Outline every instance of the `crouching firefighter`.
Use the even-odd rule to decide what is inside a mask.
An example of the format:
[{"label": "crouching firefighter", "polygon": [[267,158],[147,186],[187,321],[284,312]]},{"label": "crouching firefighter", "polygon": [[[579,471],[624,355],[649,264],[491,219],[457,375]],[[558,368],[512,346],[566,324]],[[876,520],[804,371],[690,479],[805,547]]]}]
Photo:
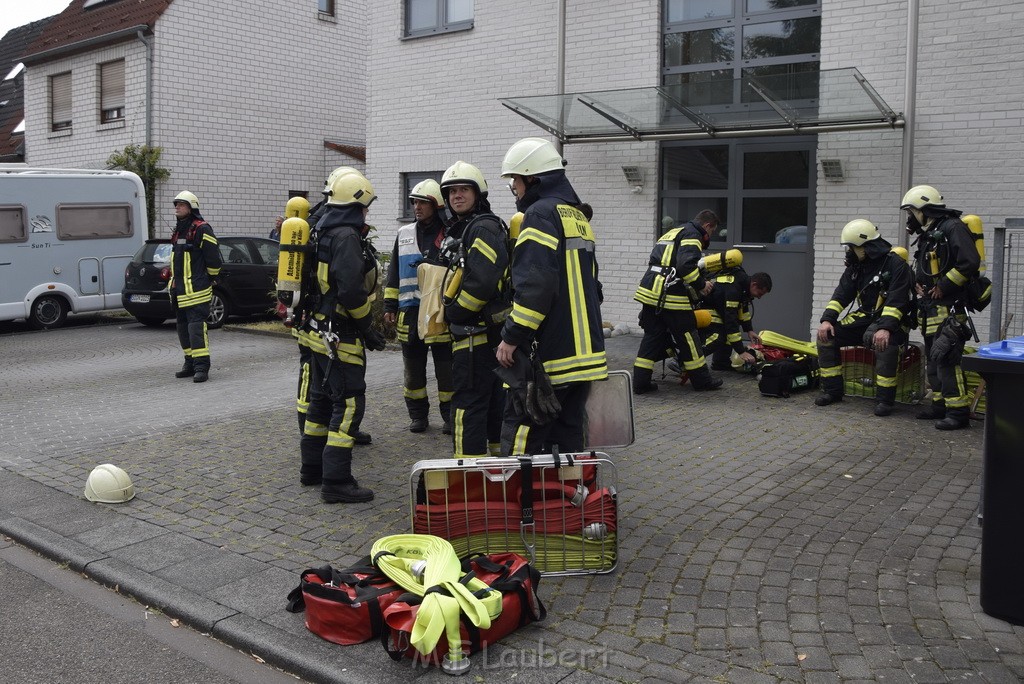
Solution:
[{"label": "crouching firefighter", "polygon": [[372,185],[361,174],[351,173],[335,177],[325,204],[326,209],[314,229],[315,278],[307,306],[311,313],[303,325],[310,334],[305,338],[312,353],[310,396],[301,444],[300,481],[305,485],[321,484],[321,499],[327,503],[367,502],[373,499],[373,491],[359,486],[352,473],[352,455],[356,432],[365,408],[365,348],[380,350],[385,346],[383,337],[372,328],[370,300],[365,281],[368,271],[377,267],[366,255],[363,235],[368,207],[376,197]]},{"label": "crouching firefighter", "polygon": [[926,348],[928,381],[932,392],[932,405],[919,414],[918,418],[936,420],[935,427],[941,430],[953,430],[969,427],[969,397],[960,363],[964,345],[969,336],[969,319],[966,311],[967,287],[979,274],[981,259],[970,228],[960,219],[961,211],[946,208],[942,195],[933,186],[921,185],[910,189],[903,198],[901,208],[908,213],[907,229],[910,234],[918,234],[914,259],[915,288],[919,298],[919,317]]},{"label": "crouching firefighter", "polygon": [[440,186],[444,201],[452,215],[448,226],[443,258],[450,264],[450,275],[444,296],[444,309],[453,339],[452,379],[454,388],[451,409],[454,457],[483,457],[499,453],[505,394],[501,381],[493,370],[499,366],[494,352],[501,340],[500,331],[511,307],[509,284],[508,231],[502,220],[490,211],[486,181],[478,168],[463,161],[458,161],[444,172]]},{"label": "crouching firefighter", "polygon": [[[909,265],[880,234],[876,226],[866,219],[856,219],[846,224],[841,233],[841,243],[846,249],[846,267],[821,319],[817,334],[817,344],[822,394],[814,401],[819,407],[842,401],[844,394],[844,382],[840,348],[844,346],[864,346],[874,350],[876,396],[875,415],[881,417],[890,415],[894,409],[900,346],[907,343],[909,326],[905,316],[911,312],[911,289],[913,278]],[[853,302],[858,307],[840,320],[841,313]]]},{"label": "crouching firefighter", "polygon": [[214,279],[220,273],[222,262],[216,237],[211,227],[200,214],[198,198],[192,192],[182,191],[173,200],[176,222],[171,238],[172,249],[170,289],[171,303],[176,315],[177,334],[185,357],[182,369],[174,374],[178,378],[191,377],[196,384],[208,380],[210,365],[210,357],[207,324],[213,292]]}]

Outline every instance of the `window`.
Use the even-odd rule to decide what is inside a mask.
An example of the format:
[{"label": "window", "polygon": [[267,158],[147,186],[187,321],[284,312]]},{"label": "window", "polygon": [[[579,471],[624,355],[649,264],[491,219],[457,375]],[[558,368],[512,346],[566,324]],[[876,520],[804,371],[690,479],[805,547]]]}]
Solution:
[{"label": "window", "polygon": [[57,206],[57,231],[59,239],[82,239],[132,236],[133,232],[132,219],[132,210],[131,205],[75,204]]},{"label": "window", "polygon": [[50,76],[50,103],[51,131],[71,130],[72,126],[72,109],[71,72]]},{"label": "window", "polygon": [[100,65],[100,123],[108,123],[123,120],[125,115],[125,64],[124,60],[111,61]]},{"label": "window", "polygon": [[218,244],[222,262],[226,264],[250,264],[254,262],[244,242],[227,240]]},{"label": "window", "polygon": [[405,173],[401,174],[402,179],[401,196],[406,199],[402,204],[402,213],[399,220],[406,220],[410,221],[414,220],[411,202],[408,198],[413,188],[422,181],[430,179],[437,180],[442,177],[444,171],[436,171],[434,172],[423,172]]},{"label": "window", "polygon": [[335,14],[335,0],[318,0],[318,12],[325,15],[334,16]]},{"label": "window", "polygon": [[2,206],[0,209],[0,243],[25,241],[27,239],[26,216],[25,209],[21,206]]},{"label": "window", "polygon": [[405,36],[414,37],[469,29],[473,27],[473,0],[405,0]]},{"label": "window", "polygon": [[280,244],[270,240],[258,240],[253,242],[264,264],[277,265],[279,260]]}]

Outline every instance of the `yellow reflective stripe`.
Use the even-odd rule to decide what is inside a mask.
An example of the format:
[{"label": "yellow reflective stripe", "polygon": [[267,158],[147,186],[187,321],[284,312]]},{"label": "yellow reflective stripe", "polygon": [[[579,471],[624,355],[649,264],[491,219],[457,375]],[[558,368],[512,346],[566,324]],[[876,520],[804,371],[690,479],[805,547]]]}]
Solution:
[{"label": "yellow reflective stripe", "polygon": [[491,246],[481,239],[474,240],[474,241],[470,251],[475,250],[479,252],[492,263],[496,263],[497,258],[497,254],[491,247]]},{"label": "yellow reflective stripe", "polygon": [[731,333],[727,335],[727,342],[732,343],[739,342],[741,339],[741,333]]},{"label": "yellow reflective stripe", "polygon": [[207,273],[211,276],[215,276],[220,274],[221,270],[221,268],[212,268],[208,267],[207,269]]},{"label": "yellow reflective stripe", "polygon": [[896,319],[897,321],[901,319],[904,313],[899,309],[894,307],[889,307],[884,307],[881,316],[888,316]]},{"label": "yellow reflective stripe", "polygon": [[955,268],[951,268],[946,274],[946,277],[957,286],[963,286],[967,282],[967,278],[962,274]]},{"label": "yellow reflective stripe", "polygon": [[193,292],[188,294],[178,295],[177,300],[179,307],[187,307],[212,301],[212,288],[209,287],[197,292]]},{"label": "yellow reflective stripe", "polygon": [[371,305],[368,299],[364,304],[354,309],[348,310],[348,313],[354,318],[358,319],[363,318],[369,314],[371,309]]},{"label": "yellow reflective stripe", "polygon": [[476,312],[480,311],[482,309],[486,302],[473,296],[464,290],[461,290],[456,302],[460,307],[469,311]]},{"label": "yellow reflective stripe", "polygon": [[307,419],[304,425],[304,433],[309,436],[318,437],[322,437],[328,435],[328,426],[314,422]]},{"label": "yellow reflective stripe", "polygon": [[837,312],[835,313],[840,313],[844,308],[842,304],[836,300],[831,300],[826,307],[826,310],[831,310]]},{"label": "yellow reflective stripe", "polygon": [[651,360],[638,357],[634,362],[634,367],[635,367],[647,370],[653,370],[655,362]]},{"label": "yellow reflective stripe", "polygon": [[822,378],[837,377],[842,375],[842,366],[826,367],[820,367],[820,377]]},{"label": "yellow reflective stripe", "polygon": [[311,376],[309,363],[303,363],[301,367],[299,389],[297,395],[297,411],[301,413],[306,413],[309,405],[309,388]]},{"label": "yellow reflective stripe", "polygon": [[337,345],[337,356],[339,361],[353,365],[360,366],[364,366],[364,354],[362,342],[358,340],[354,343],[348,343],[342,342]]},{"label": "yellow reflective stripe", "polygon": [[465,428],[464,419],[465,409],[460,408],[455,410],[455,414],[453,418],[454,426],[454,458],[472,458],[487,457],[487,453],[470,454],[465,452],[463,443],[464,439]]},{"label": "yellow reflective stripe", "polygon": [[453,351],[459,351],[473,347],[478,347],[482,345],[486,345],[488,340],[486,332],[473,335],[464,339],[458,339],[453,342]]},{"label": "yellow reflective stripe", "polygon": [[597,363],[605,363],[606,356],[604,351],[596,352],[558,359],[554,359],[544,362],[544,370],[550,374],[584,365],[591,365]]},{"label": "yellow reflective stripe", "polygon": [[717,277],[716,276],[715,281],[723,283],[731,283],[735,281],[735,276],[731,275],[721,275]]},{"label": "yellow reflective stripe", "polygon": [[544,320],[544,316],[538,312],[522,305],[516,301],[513,305],[511,316],[514,323],[518,324],[531,329],[536,330]]},{"label": "yellow reflective stripe", "polygon": [[520,233],[516,243],[516,247],[525,242],[531,240],[548,248],[556,251],[558,247],[558,239],[553,236],[543,232],[535,228],[527,228]]},{"label": "yellow reflective stripe", "polygon": [[878,387],[889,388],[896,387],[897,383],[897,379],[895,376],[891,377],[878,375],[876,378],[876,384]]},{"label": "yellow reflective stripe", "polygon": [[205,242],[209,242],[214,245],[218,245],[218,241],[213,235],[209,233],[204,233],[202,241]]},{"label": "yellow reflective stripe", "polygon": [[688,284],[694,282],[700,275],[700,269],[695,269],[689,273],[684,275],[683,278],[684,282]]},{"label": "yellow reflective stripe", "polygon": [[574,348],[577,356],[582,358],[590,354],[592,347],[589,337],[589,317],[586,307],[582,271],[578,251],[567,251],[565,255],[569,301],[570,316],[575,333]]},{"label": "yellow reflective stripe", "polygon": [[448,391],[438,391],[438,398],[440,403],[447,403],[451,401],[454,394],[454,392]]},{"label": "yellow reflective stripe", "polygon": [[739,305],[740,305],[739,302],[731,301],[727,301],[726,304],[726,308],[729,309],[738,309]]},{"label": "yellow reflective stripe", "polygon": [[396,288],[386,287],[384,291],[384,299],[398,300],[399,290],[400,289]]},{"label": "yellow reflective stripe", "polygon": [[512,445],[512,453],[509,455],[522,455],[526,454],[526,447],[530,430],[530,425],[522,424],[516,430]]},{"label": "yellow reflective stripe", "polygon": [[691,246],[695,247],[699,250],[703,249],[703,245],[700,239],[684,239],[679,241],[679,246]]},{"label": "yellow reflective stripe", "polygon": [[603,380],[608,377],[607,367],[603,366],[602,367],[587,369],[571,372],[562,373],[557,375],[549,374],[552,384],[556,386],[576,382],[586,382]]},{"label": "yellow reflective stripe", "polygon": [[425,388],[415,389],[403,388],[403,394],[404,398],[412,400],[425,399],[427,398],[427,389]]},{"label": "yellow reflective stripe", "polygon": [[184,278],[184,285],[185,295],[193,293],[192,277],[191,257],[189,252],[183,252]]}]

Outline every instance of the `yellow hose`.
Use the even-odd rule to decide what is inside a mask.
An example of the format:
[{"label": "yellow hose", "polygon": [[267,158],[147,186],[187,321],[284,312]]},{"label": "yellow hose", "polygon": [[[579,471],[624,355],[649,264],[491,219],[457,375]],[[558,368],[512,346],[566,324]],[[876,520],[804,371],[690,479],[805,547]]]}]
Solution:
[{"label": "yellow hose", "polygon": [[[501,614],[502,598],[500,591],[490,589],[486,583],[473,577],[466,585],[459,581],[463,575],[461,564],[451,543],[434,535],[400,534],[381,538],[372,546],[371,555],[376,566],[386,575],[407,591],[423,597],[410,636],[410,644],[421,654],[428,655],[434,651],[443,634],[447,637],[449,648],[448,660],[455,661],[463,659],[460,614],[464,612],[472,624],[482,629],[490,628],[491,620]],[[419,579],[413,570],[414,564],[423,569]],[[488,592],[479,598],[474,594],[482,590]]]}]

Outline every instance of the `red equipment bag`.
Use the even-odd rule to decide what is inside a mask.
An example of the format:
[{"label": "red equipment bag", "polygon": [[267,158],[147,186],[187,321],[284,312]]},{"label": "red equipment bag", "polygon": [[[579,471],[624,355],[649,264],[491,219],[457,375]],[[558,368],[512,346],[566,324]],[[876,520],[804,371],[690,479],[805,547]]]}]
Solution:
[{"label": "red equipment bag", "polygon": [[[477,653],[506,635],[527,624],[546,619],[546,610],[536,593],[541,574],[524,557],[513,553],[497,553],[472,557],[462,562],[465,575],[460,581],[464,583],[475,577],[502,593],[502,610],[500,615],[493,619],[489,628],[481,630],[463,616],[460,627],[464,654]],[[409,640],[422,597],[407,592],[384,609],[384,628],[381,632],[381,642],[385,650],[393,660],[397,661],[404,657],[440,666],[448,652],[448,642],[443,636],[432,653],[425,656],[410,646]]]},{"label": "red equipment bag", "polygon": [[286,609],[291,613],[305,612],[305,624],[309,630],[326,640],[340,645],[353,645],[376,638],[382,632],[384,611],[405,591],[370,563],[369,557],[365,557],[359,565],[340,571],[327,565],[317,569],[307,569],[300,574],[300,585],[290,592]]}]

